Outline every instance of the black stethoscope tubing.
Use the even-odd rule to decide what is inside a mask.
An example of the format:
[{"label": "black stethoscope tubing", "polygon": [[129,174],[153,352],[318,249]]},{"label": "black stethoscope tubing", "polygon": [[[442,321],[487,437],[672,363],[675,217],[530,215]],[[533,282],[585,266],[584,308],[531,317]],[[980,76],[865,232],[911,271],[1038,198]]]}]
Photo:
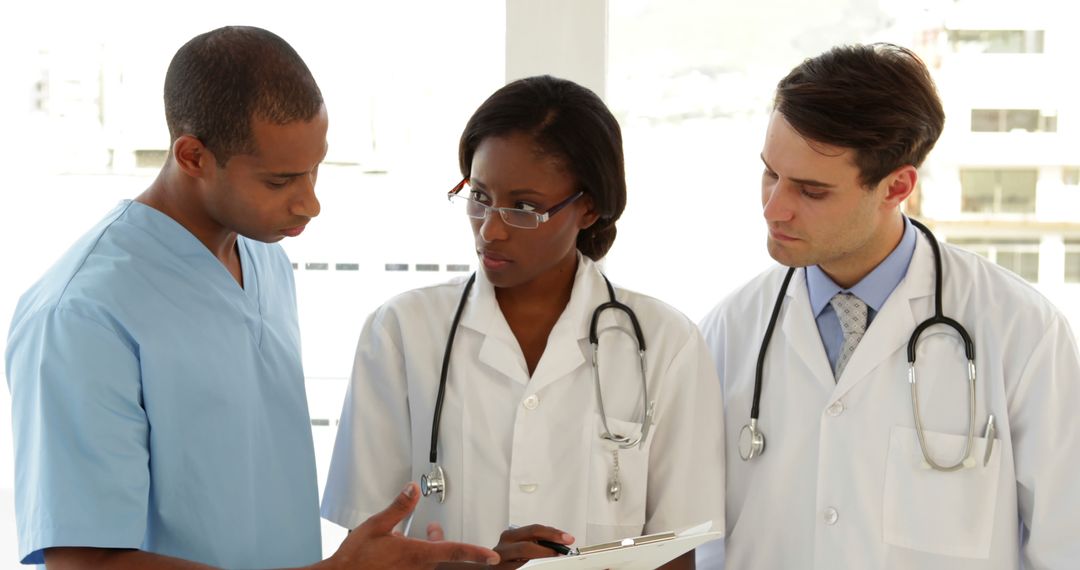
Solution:
[{"label": "black stethoscope tubing", "polygon": [[[441,416],[445,395],[450,360],[453,344],[463,311],[476,277],[475,271],[465,284],[449,331],[441,368],[439,387],[434,409],[429,452],[429,460],[432,466],[432,472],[421,477],[421,490],[425,496],[435,492],[441,503],[445,496],[445,475],[437,460],[438,437],[440,432]],[[635,313],[630,307],[620,302],[616,298],[614,289],[607,277],[602,274],[609,296],[609,300],[595,308],[591,317],[589,335],[589,340],[595,351],[598,344],[598,320],[603,311],[613,309],[624,312],[630,319],[638,345],[642,366],[643,381],[645,370],[644,357],[646,346],[643,332]],[[620,443],[628,443],[629,439],[614,435],[608,430],[606,437]],[[606,428],[606,415],[603,411],[602,397],[597,384],[598,400]],[[643,442],[647,434],[647,427],[644,427],[640,438],[631,443]],[[646,426],[651,415],[648,405],[646,392]],[[594,353],[594,367],[597,365]]]},{"label": "black stethoscope tubing", "polygon": [[965,347],[965,355],[970,362],[975,360],[975,349],[973,341],[964,327],[954,319],[944,316],[942,305],[943,275],[942,260],[939,245],[935,237],[926,226],[916,220],[908,218],[912,224],[925,234],[933,251],[935,271],[935,312],[934,316],[920,323],[914,330],[907,347],[907,361],[913,365],[916,359],[915,350],[918,339],[923,331],[933,325],[940,324],[950,327],[957,331],[963,340]]},{"label": "black stethoscope tubing", "polygon": [[465,285],[450,328],[442,362],[440,380],[434,412],[429,455],[429,461],[433,464],[437,464],[437,446],[441,420],[441,414],[444,401],[448,370],[453,344],[464,307],[470,291],[476,279],[476,274],[472,273]]},{"label": "black stethoscope tubing", "polygon": [[599,317],[604,310],[611,309],[616,309],[625,313],[630,319],[640,351],[646,351],[646,346],[644,336],[641,327],[634,311],[628,306],[616,300],[614,289],[607,277],[601,274],[604,279],[609,295],[609,301],[602,304],[594,309],[591,319],[589,337],[590,343],[594,345],[598,345],[598,336],[597,329]]},{"label": "black stethoscope tubing", "polygon": [[[933,233],[922,223],[914,219],[907,219],[926,236],[933,252],[935,276],[935,294],[934,315],[918,324],[911,334],[907,346],[907,360],[909,364],[909,380],[912,387],[912,398],[916,424],[924,457],[935,470],[951,471],[961,467],[962,461],[950,467],[942,467],[933,461],[926,449],[915,389],[914,366],[916,358],[916,346],[921,334],[932,325],[944,325],[955,330],[963,340],[965,352],[969,365],[969,380],[971,395],[968,444],[964,451],[967,456],[973,429],[975,364],[975,347],[970,335],[960,323],[951,318],[944,316],[942,304],[943,278],[942,260],[939,243]],[[765,445],[764,434],[756,427],[760,414],[760,402],[763,386],[763,373],[766,354],[792,277],[796,268],[788,268],[776,299],[759,351],[755,373],[755,383],[749,424],[742,429],[749,434],[748,453],[744,455],[741,441],[739,452],[743,460],[749,460],[763,453]]]}]

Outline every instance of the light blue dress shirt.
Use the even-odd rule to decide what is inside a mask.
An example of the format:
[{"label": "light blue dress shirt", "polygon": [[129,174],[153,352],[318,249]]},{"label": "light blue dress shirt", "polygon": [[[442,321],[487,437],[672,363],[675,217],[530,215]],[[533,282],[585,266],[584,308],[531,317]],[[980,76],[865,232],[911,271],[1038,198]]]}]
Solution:
[{"label": "light blue dress shirt", "polygon": [[281,247],[239,238],[244,288],[198,239],[169,217],[141,203],[125,201],[80,240],[19,301],[9,335],[6,369],[12,395],[15,450],[15,502],[22,563],[42,563],[42,549],[61,546],[139,549],[227,568],[285,567],[309,564],[321,559],[314,453],[300,357],[300,344],[292,268]]},{"label": "light blue dress shirt", "polygon": [[904,220],[905,229],[900,242],[886,258],[866,276],[850,289],[845,289],[836,284],[818,265],[806,267],[806,280],[811,306],[822,341],[831,367],[835,371],[843,341],[843,333],[839,320],[830,302],[837,293],[850,292],[866,303],[868,310],[867,329],[892,292],[905,276],[916,247],[916,230],[905,215]]}]

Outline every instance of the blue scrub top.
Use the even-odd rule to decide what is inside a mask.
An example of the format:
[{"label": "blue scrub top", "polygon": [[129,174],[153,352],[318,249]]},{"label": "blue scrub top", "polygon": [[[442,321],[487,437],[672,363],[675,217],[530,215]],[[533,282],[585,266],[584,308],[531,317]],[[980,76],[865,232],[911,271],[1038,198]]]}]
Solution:
[{"label": "blue scrub top", "polygon": [[243,289],[203,244],[171,218],[143,204],[126,200],[83,237],[19,300],[9,335],[6,370],[12,396],[16,470],[15,501],[22,563],[42,563],[42,549],[61,545],[138,549],[228,568],[284,567],[311,564],[321,558],[315,461],[301,360],[292,266],[280,246],[238,238],[244,283]]}]

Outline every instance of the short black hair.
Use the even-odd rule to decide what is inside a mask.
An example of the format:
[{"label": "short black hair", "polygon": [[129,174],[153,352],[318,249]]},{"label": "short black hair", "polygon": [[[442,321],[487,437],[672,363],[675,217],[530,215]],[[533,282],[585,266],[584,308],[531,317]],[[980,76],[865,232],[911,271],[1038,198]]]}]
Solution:
[{"label": "short black hair", "polygon": [[779,82],[773,106],[800,135],[809,140],[855,150],[855,164],[860,169],[860,181],[867,186],[875,185],[891,172],[904,165],[919,167],[935,144],[943,129],[945,116],[935,85],[923,61],[909,49],[888,43],[849,45],[835,47],[818,56],[804,61]]},{"label": "short black hair", "polygon": [[459,145],[459,164],[463,177],[469,177],[474,153],[484,139],[521,132],[531,137],[541,152],[559,159],[573,177],[578,189],[590,197],[594,210],[600,216],[594,224],[579,233],[576,246],[584,255],[598,261],[608,252],[616,237],[615,223],[624,210],[626,201],[626,184],[621,132],[618,122],[600,98],[592,91],[572,81],[544,75],[517,80],[497,90],[473,114],[462,133]]},{"label": "short black hair", "polygon": [[254,152],[252,120],[256,118],[281,125],[297,121],[309,121],[318,114],[323,104],[322,94],[308,67],[293,48],[279,36],[261,28],[228,26],[204,33],[190,40],[177,51],[168,68],[164,88],[165,113],[171,142],[183,135],[195,136],[214,154],[219,165],[224,166],[233,155]]}]

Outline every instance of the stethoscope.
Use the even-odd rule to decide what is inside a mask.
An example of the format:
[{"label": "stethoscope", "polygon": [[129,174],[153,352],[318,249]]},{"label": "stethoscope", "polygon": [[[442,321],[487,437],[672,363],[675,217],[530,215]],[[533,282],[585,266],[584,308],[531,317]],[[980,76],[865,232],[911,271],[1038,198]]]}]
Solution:
[{"label": "stethoscope", "polygon": [[[914,419],[920,447],[926,463],[935,470],[949,472],[959,470],[967,464],[973,449],[975,422],[975,386],[976,372],[974,343],[965,328],[958,322],[942,314],[942,262],[939,244],[930,230],[920,222],[909,218],[912,224],[926,235],[933,251],[935,272],[935,314],[917,325],[910,337],[907,346],[908,374]],[[940,324],[950,327],[959,334],[965,344],[965,354],[968,361],[968,431],[962,457],[957,463],[945,466],[938,463],[932,458],[927,448],[917,395],[915,366],[916,354],[916,345],[922,332],[931,326]],[[759,352],[756,365],[754,390],[749,424],[741,428],[738,445],[740,456],[745,462],[763,454],[766,443],[765,436],[758,426],[765,357],[785,296],[795,268],[789,268],[784,279],[774,305]],[[992,417],[988,429],[992,426]]]},{"label": "stethoscope", "polygon": [[[621,496],[621,482],[619,476],[618,450],[645,445],[649,432],[656,402],[648,402],[646,347],[643,333],[635,313],[630,307],[616,300],[614,288],[603,274],[610,300],[596,307],[591,316],[589,339],[592,349],[592,372],[600,415],[604,431],[600,438],[612,442],[615,446],[613,450],[614,464],[613,473],[605,486],[609,501],[618,501]],[[616,434],[609,427],[603,401],[599,371],[599,339],[597,328],[600,315],[608,308],[623,312],[629,317],[637,344],[643,394],[643,422],[639,435]],[[439,388],[434,409],[429,455],[432,470],[420,477],[420,485],[423,496],[435,495],[439,503],[445,502],[447,480],[443,469],[437,461],[437,445],[451,353],[454,339],[465,304],[476,277],[475,272],[465,284],[449,332],[442,362]]]}]

